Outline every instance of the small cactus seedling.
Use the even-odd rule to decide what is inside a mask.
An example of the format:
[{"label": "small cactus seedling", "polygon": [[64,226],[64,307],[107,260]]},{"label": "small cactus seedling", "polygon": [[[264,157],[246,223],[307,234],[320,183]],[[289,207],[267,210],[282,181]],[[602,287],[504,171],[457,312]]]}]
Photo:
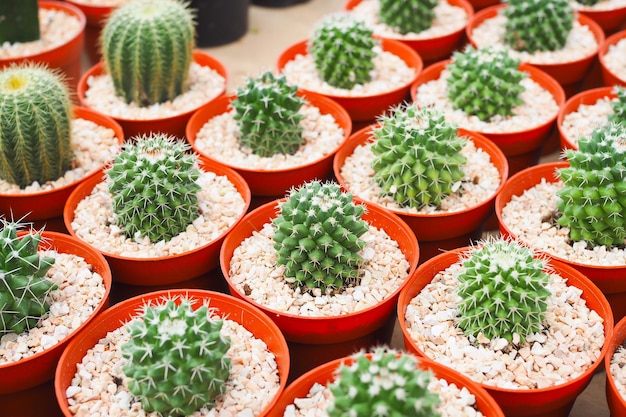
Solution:
[{"label": "small cactus seedling", "polygon": [[614,91],[617,95],[617,100],[613,100],[611,103],[613,113],[608,116],[608,120],[612,122],[619,123],[626,123],[626,88],[619,86],[615,86]]},{"label": "small cactus seedling", "polygon": [[626,148],[626,125],[611,122],[593,130],[591,137],[581,137],[578,142],[578,150],[567,150],[565,155],[571,166],[558,169],[557,174],[564,184],[563,188],[558,191],[557,207],[560,214],[557,221],[560,226],[569,228],[569,236],[574,241],[584,241],[594,245],[624,245],[626,237]]},{"label": "small cactus seedling", "polygon": [[371,360],[363,350],[352,355],[353,362],[349,365],[342,364],[337,371],[335,381],[329,384],[328,388],[333,394],[333,401],[327,410],[329,417],[336,417],[409,416],[432,417],[441,415],[436,408],[441,402],[439,395],[429,390],[428,386],[433,377],[432,371],[419,369],[418,359],[410,354],[383,347],[377,347],[372,350]]},{"label": "small cactus seedling", "polygon": [[291,190],[287,199],[280,205],[280,213],[272,222],[274,230],[274,246],[277,251],[277,264],[285,266],[285,276],[287,281],[296,287],[302,287],[308,290],[319,288],[324,293],[338,291],[349,285],[357,283],[359,268],[363,261],[360,252],[366,243],[359,238],[368,230],[368,224],[361,218],[364,212],[364,206],[353,203],[351,194],[342,191],[337,183],[323,183],[316,180],[305,184],[299,188]]},{"label": "small cactus seedling", "polygon": [[212,408],[216,397],[225,392],[225,381],[229,378],[231,363],[226,354],[230,346],[230,339],[221,335],[220,331],[223,325],[223,320],[212,317],[206,306],[201,306],[194,311],[189,300],[183,298],[178,305],[172,300],[156,306],[146,306],[142,316],[131,321],[127,326],[131,338],[121,347],[123,356],[127,361],[123,367],[124,374],[129,378],[129,390],[141,401],[143,410],[147,412],[157,412],[166,417],[175,417],[188,416],[203,407]]},{"label": "small cactus seedling", "polygon": [[433,109],[426,108],[420,109],[416,103],[394,108],[391,114],[381,116],[379,125],[372,130],[375,138],[371,148],[375,156],[372,165],[374,172],[374,179],[382,189],[384,194],[392,196],[397,203],[404,207],[420,208],[427,205],[439,206],[443,197],[452,194],[454,186],[464,177],[463,166],[467,160],[460,152],[467,141],[457,136],[457,128],[445,121],[443,113]]},{"label": "small cactus seedling", "polygon": [[189,145],[170,136],[154,133],[149,136],[144,135],[131,142],[126,142],[121,151],[115,158],[107,172],[109,191],[113,197],[113,208],[117,217],[115,221],[128,238],[148,237],[151,242],[166,241],[182,232],[199,216],[198,193],[200,187],[196,182],[200,175],[196,154],[188,153]]},{"label": "small cactus seedling", "polygon": [[375,67],[374,59],[377,53],[374,49],[378,42],[372,37],[373,31],[365,26],[365,24],[347,13],[336,13],[328,16],[317,25],[310,43],[309,52],[313,58],[317,70],[322,80],[332,86],[345,89],[352,89],[355,85],[369,82],[372,77],[372,71]]},{"label": "small cactus seedling", "polygon": [[238,124],[240,132],[240,144],[249,147],[253,153],[265,157],[269,157],[276,154],[294,154],[304,142],[303,127],[299,124],[303,117],[299,110],[306,101],[297,95],[297,86],[288,85],[284,75],[274,76],[270,71],[262,73],[257,79],[249,78],[245,87],[237,89],[236,98],[231,103],[236,112],[234,117]]},{"label": "small cactus seedling", "polygon": [[42,316],[48,312],[50,307],[47,298],[48,294],[58,286],[47,278],[46,274],[55,261],[54,258],[41,256],[37,251],[42,238],[42,234],[31,232],[18,237],[18,232],[23,229],[24,224],[12,221],[1,219],[2,227],[0,231],[0,336],[9,333],[20,334],[35,327]]},{"label": "small cactus seedling", "polygon": [[458,277],[458,294],[460,298],[458,305],[458,327],[462,329],[466,335],[476,338],[481,334],[488,339],[503,338],[511,342],[517,333],[522,344],[528,335],[540,331],[547,307],[547,299],[550,295],[548,287],[549,275],[545,272],[546,262],[535,255],[533,251],[517,242],[500,239],[494,239],[472,249],[462,257],[463,268]]},{"label": "small cactus seedling", "polygon": [[401,34],[414,33],[419,33],[431,27],[435,16],[435,7],[439,4],[438,0],[406,0],[402,1],[394,0],[379,0],[380,5],[379,16],[381,22],[389,26],[398,30]]},{"label": "small cactus seedling", "polygon": [[0,45],[7,43],[30,42],[40,39],[40,32],[38,0],[29,0],[11,1],[7,0],[0,2]]}]

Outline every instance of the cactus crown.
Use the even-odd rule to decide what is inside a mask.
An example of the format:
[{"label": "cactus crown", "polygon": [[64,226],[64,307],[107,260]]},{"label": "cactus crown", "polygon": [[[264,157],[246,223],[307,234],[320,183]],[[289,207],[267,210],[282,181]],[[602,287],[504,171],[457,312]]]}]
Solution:
[{"label": "cactus crown", "polygon": [[624,245],[626,237],[626,146],[626,125],[609,122],[609,123],[594,129],[590,137],[581,137],[578,142],[578,150],[567,150],[565,155],[571,166],[557,170],[557,175],[564,182],[564,187],[557,191],[557,208],[560,214],[557,221],[560,226],[569,228],[569,236],[574,241],[584,241],[594,245]]},{"label": "cactus crown", "polygon": [[526,89],[520,82],[528,75],[519,69],[519,60],[509,56],[504,50],[496,50],[490,47],[478,49],[469,46],[462,52],[456,51],[447,67],[450,73],[446,80],[448,89],[448,97],[452,102],[454,108],[475,116],[484,121],[498,115],[503,117],[512,116],[514,107],[523,103],[521,93]]},{"label": "cactus crown", "polygon": [[508,0],[507,7],[502,10],[506,18],[504,40],[506,44],[515,50],[533,53],[537,51],[554,51],[562,49],[565,45],[569,34],[573,27],[575,16],[574,10],[569,0]]},{"label": "cactus crown", "polygon": [[277,264],[286,266],[284,274],[288,282],[296,287],[302,287],[307,290],[320,289],[326,294],[357,283],[359,267],[363,262],[360,252],[366,243],[359,238],[368,230],[368,225],[362,218],[365,207],[354,203],[351,194],[342,191],[338,184],[331,182],[325,183],[315,180],[290,191],[288,197],[280,206],[280,213],[272,222],[274,230],[274,246],[277,251]]},{"label": "cactus crown", "polygon": [[608,120],[612,122],[619,123],[626,123],[626,88],[619,86],[615,86],[614,91],[617,95],[617,100],[613,100],[611,103],[613,113],[608,116]]},{"label": "cactus crown", "polygon": [[57,71],[51,70],[40,64],[25,63],[12,65],[0,70],[0,178],[23,188],[35,182],[42,183],[59,179],[70,169],[74,155],[71,145],[71,125],[72,111],[70,96],[63,76]]},{"label": "cactus crown", "polygon": [[403,1],[393,0],[379,0],[380,5],[379,16],[381,22],[391,27],[396,29],[402,34],[406,34],[411,32],[418,33],[430,28],[435,17],[435,7],[439,4],[438,0],[407,0]]},{"label": "cactus crown", "polygon": [[309,52],[313,58],[317,70],[322,80],[332,86],[349,90],[358,84],[363,84],[370,81],[372,77],[371,73],[375,66],[374,59],[377,53],[373,48],[379,43],[372,37],[373,31],[362,22],[356,19],[348,13],[334,13],[325,18],[317,25],[310,43]]},{"label": "cactus crown", "polygon": [[206,306],[201,306],[194,311],[188,299],[182,299],[178,306],[174,300],[155,306],[146,306],[142,315],[127,324],[131,339],[121,347],[123,356],[127,361],[123,367],[124,374],[129,378],[129,390],[140,399],[145,412],[156,412],[168,417],[188,416],[202,407],[212,408],[215,398],[225,392],[225,382],[230,374],[231,361],[226,355],[230,345],[230,339],[219,334],[224,320],[211,317],[211,313]]},{"label": "cactus crown", "polygon": [[195,30],[193,14],[185,3],[175,0],[139,0],[127,3],[112,12],[102,31],[101,40],[103,60],[108,73],[112,79],[116,94],[128,103],[133,102],[140,106],[146,106],[171,100],[186,91],[188,87],[188,74],[195,42]]},{"label": "cactus crown", "polygon": [[17,233],[25,227],[22,223],[0,219],[2,226],[0,233],[0,336],[9,333],[19,334],[36,326],[42,316],[48,312],[50,307],[46,299],[49,292],[58,287],[46,277],[46,273],[55,262],[54,258],[41,256],[37,251],[42,238],[42,234],[30,232],[18,238]]},{"label": "cactus crown", "polygon": [[440,206],[442,198],[452,193],[455,186],[464,176],[463,167],[467,159],[460,152],[467,141],[457,136],[457,127],[445,121],[443,112],[428,108],[420,109],[416,103],[395,107],[391,114],[381,116],[379,125],[374,128],[373,132],[375,139],[371,148],[375,156],[372,165],[374,172],[374,179],[382,189],[384,194],[392,196],[397,203],[404,207],[420,208],[426,205]]},{"label": "cactus crown", "polygon": [[113,197],[113,209],[117,217],[116,223],[128,238],[147,237],[153,243],[163,240],[168,240],[182,232],[199,216],[198,193],[200,187],[196,182],[200,175],[196,155],[188,153],[189,145],[165,134],[151,134],[150,136],[144,135],[124,144],[122,150],[115,158],[107,172],[109,191]]},{"label": "cactus crown", "polygon": [[441,414],[435,409],[441,401],[439,395],[429,390],[428,385],[433,377],[431,371],[423,370],[418,367],[418,359],[412,355],[384,347],[375,347],[371,354],[371,359],[362,351],[352,355],[353,361],[351,365],[342,364],[337,370],[335,381],[328,386],[334,397],[332,404],[327,409],[329,417],[409,416],[435,417]]},{"label": "cactus crown", "polygon": [[241,145],[248,147],[256,154],[265,157],[269,157],[275,154],[294,154],[304,142],[303,127],[299,124],[303,116],[298,111],[306,101],[297,95],[297,86],[288,85],[284,74],[275,76],[267,70],[257,78],[248,78],[246,86],[238,89],[235,98],[231,103],[235,111],[234,119],[237,120],[240,132],[240,141]]},{"label": "cactus crown", "polygon": [[40,32],[38,0],[23,0],[21,1],[4,1],[0,2],[0,45],[5,43],[30,42],[40,39]]}]

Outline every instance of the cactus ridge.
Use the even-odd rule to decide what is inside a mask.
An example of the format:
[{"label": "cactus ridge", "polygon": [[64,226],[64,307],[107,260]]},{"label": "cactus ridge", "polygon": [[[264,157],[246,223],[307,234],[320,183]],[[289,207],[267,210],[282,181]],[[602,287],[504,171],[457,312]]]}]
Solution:
[{"label": "cactus ridge", "polygon": [[380,5],[379,16],[381,22],[393,28],[397,29],[400,33],[405,35],[409,33],[419,33],[431,27],[435,16],[435,7],[439,4],[438,0],[406,0],[402,1],[394,0],[379,0]]}]

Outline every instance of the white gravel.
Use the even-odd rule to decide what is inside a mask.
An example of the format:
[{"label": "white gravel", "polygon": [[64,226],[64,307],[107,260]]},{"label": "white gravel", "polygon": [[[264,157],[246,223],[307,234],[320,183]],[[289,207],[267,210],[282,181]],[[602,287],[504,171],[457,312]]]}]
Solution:
[{"label": "white gravel", "polygon": [[619,78],[622,80],[626,80],[626,39],[621,39],[616,43],[609,46],[607,51],[603,57],[604,63],[609,70]]},{"label": "white gravel", "polygon": [[616,387],[623,400],[626,401],[626,348],[621,344],[615,351],[612,357],[610,363],[610,373],[612,376]]},{"label": "white gravel", "polygon": [[590,137],[594,129],[608,123],[608,117],[613,114],[612,103],[618,100],[615,98],[610,98],[607,96],[599,99],[593,104],[583,104],[579,105],[578,109],[563,116],[563,120],[561,126],[562,131],[571,143],[577,145],[578,141],[581,137]]}]

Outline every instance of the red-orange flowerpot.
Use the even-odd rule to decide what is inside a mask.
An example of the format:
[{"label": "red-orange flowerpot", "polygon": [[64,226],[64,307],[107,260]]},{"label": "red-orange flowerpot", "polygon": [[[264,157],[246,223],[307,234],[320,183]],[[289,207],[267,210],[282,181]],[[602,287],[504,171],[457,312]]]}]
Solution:
[{"label": "red-orange flowerpot", "polygon": [[605,86],[626,86],[626,76],[617,74],[612,70],[607,67],[605,57],[611,47],[615,45],[623,39],[626,38],[626,30],[622,30],[606,38],[599,48],[598,59],[600,64],[602,77]]},{"label": "red-orange flowerpot", "polygon": [[488,7],[502,3],[502,0],[469,0],[470,3],[473,7],[475,11],[478,11]]},{"label": "red-orange flowerpot", "polygon": [[86,17],[86,21],[88,26],[95,28],[101,28],[108,15],[119,6],[106,5],[102,5],[79,1],[73,0],[65,0],[66,2],[71,4],[82,11]]},{"label": "red-orange flowerpot", "polygon": [[602,29],[607,36],[621,29],[626,21],[626,6],[623,6],[610,9],[599,10],[592,7],[587,7],[581,6],[578,10],[579,13],[588,17],[595,21]]},{"label": "red-orange flowerpot", "polygon": [[611,362],[615,353],[618,348],[623,347],[626,339],[626,318],[622,318],[615,326],[613,336],[609,342],[609,347],[604,358],[604,365],[606,373],[605,381],[606,379],[606,397],[610,412],[612,417],[622,417],[626,416],[626,400],[620,393],[618,389],[618,385],[623,383],[616,381],[616,377],[611,370]]}]

